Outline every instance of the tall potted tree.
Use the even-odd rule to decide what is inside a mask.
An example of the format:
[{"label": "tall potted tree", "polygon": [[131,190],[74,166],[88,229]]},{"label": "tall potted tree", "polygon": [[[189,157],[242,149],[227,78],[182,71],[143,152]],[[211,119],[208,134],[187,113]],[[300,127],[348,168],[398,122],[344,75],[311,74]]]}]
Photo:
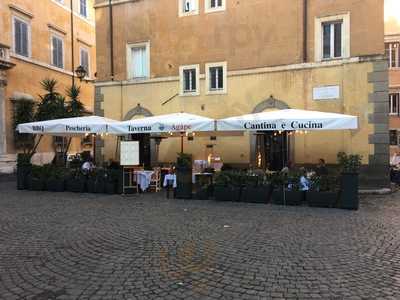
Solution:
[{"label": "tall potted tree", "polygon": [[179,153],[177,160],[176,175],[177,179],[176,198],[181,199],[192,199],[192,155],[184,153]]},{"label": "tall potted tree", "polygon": [[359,207],[359,199],[358,195],[359,181],[359,170],[361,166],[362,156],[356,154],[352,154],[348,155],[343,152],[339,152],[337,156],[338,163],[341,169],[340,193],[339,202],[339,207],[345,209],[357,210]]},{"label": "tall potted tree", "polygon": [[[34,139],[33,135],[29,134],[24,134],[20,133],[15,130],[14,132],[14,143],[17,150],[22,150],[22,153],[19,153],[17,157],[17,189],[22,190],[28,188],[27,183],[28,175],[31,169],[31,165],[30,161],[31,155],[30,153],[33,148],[34,144]],[[22,99],[14,102],[14,108],[13,123],[14,129],[16,129],[18,125],[24,123],[33,122],[34,120],[35,102],[29,99]]]}]

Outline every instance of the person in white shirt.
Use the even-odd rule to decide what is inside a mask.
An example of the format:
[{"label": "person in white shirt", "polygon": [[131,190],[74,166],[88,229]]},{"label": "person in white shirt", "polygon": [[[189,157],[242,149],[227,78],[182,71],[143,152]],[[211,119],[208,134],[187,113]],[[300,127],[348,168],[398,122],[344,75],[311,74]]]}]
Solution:
[{"label": "person in white shirt", "polygon": [[300,186],[300,191],[308,191],[310,188],[310,182],[306,176],[306,170],[303,168],[301,168]]},{"label": "person in white shirt", "polygon": [[86,175],[90,173],[94,168],[94,164],[93,164],[91,159],[89,159],[83,163],[81,167],[82,173]]},{"label": "person in white shirt", "polygon": [[398,167],[400,164],[400,154],[399,152],[395,152],[391,158],[390,165],[394,167]]}]

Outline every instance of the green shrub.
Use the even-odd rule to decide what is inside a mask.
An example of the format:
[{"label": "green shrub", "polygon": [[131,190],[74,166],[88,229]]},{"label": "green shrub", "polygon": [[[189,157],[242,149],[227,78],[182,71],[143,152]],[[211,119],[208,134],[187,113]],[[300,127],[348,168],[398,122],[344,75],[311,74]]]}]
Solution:
[{"label": "green shrub", "polygon": [[339,152],[337,155],[337,160],[340,167],[342,173],[359,173],[359,170],[361,166],[362,160],[362,156],[357,154],[349,154],[349,155],[343,152]]}]

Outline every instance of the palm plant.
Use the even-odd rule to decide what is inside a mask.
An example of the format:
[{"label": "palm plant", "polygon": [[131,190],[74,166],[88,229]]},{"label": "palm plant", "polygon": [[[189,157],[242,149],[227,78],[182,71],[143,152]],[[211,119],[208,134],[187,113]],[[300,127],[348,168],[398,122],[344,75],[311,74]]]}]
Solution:
[{"label": "palm plant", "polygon": [[47,92],[43,95],[39,95],[40,99],[35,117],[36,121],[42,121],[55,119],[62,118],[66,117],[65,102],[65,98],[59,93],[58,93],[56,89],[57,85],[57,81],[54,79],[50,79],[46,78],[40,82],[42,88]]},{"label": "palm plant", "polygon": [[68,117],[79,117],[83,115],[85,111],[85,109],[83,104],[79,99],[80,91],[80,87],[76,86],[77,85],[73,85],[66,90],[67,97],[68,95],[69,100],[66,104],[66,110]]}]

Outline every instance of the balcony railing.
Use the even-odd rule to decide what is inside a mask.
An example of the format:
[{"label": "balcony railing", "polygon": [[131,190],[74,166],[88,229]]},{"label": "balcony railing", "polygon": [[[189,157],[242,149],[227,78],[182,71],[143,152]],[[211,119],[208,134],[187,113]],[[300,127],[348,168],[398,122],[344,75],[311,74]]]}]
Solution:
[{"label": "balcony railing", "polygon": [[0,43],[0,69],[9,69],[16,65],[10,61],[10,47],[6,45]]}]

